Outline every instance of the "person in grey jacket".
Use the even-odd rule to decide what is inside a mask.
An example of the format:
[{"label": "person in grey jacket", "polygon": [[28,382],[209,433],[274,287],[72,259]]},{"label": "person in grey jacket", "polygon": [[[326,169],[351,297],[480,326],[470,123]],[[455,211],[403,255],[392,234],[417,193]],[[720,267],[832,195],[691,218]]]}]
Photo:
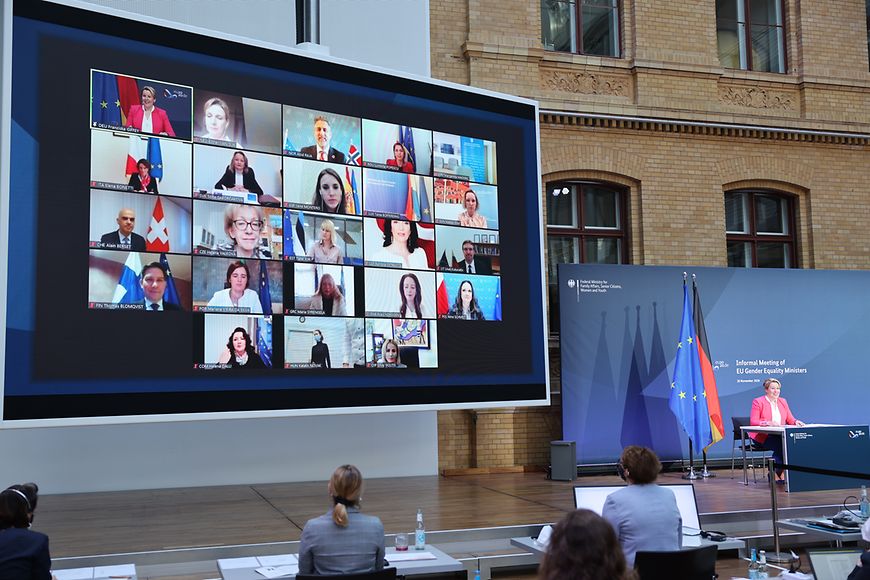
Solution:
[{"label": "person in grey jacket", "polygon": [[354,465],[342,465],[335,470],[328,484],[328,491],[334,507],[325,514],[308,521],[303,528],[298,555],[299,574],[336,575],[370,572],[383,569],[385,550],[384,527],[378,517],[361,514],[359,507],[363,481],[360,471]]},{"label": "person in grey jacket", "polygon": [[682,521],[673,492],[654,483],[662,467],[657,455],[647,447],[628,446],[623,451],[617,468],[628,486],[608,495],[601,515],[614,527],[629,567],[634,567],[635,552],[640,551],[657,551],[680,550],[682,543]]}]

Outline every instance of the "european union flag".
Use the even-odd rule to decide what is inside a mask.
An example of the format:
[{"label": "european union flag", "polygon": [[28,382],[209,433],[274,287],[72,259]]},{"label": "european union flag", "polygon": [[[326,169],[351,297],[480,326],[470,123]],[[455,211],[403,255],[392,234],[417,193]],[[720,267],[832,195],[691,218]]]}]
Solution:
[{"label": "european union flag", "polygon": [[265,261],[260,261],[259,286],[259,299],[265,316],[272,316],[272,302],[269,284],[267,262]]},{"label": "european union flag", "polygon": [[408,157],[407,160],[413,164],[416,170],[417,166],[412,131],[411,127],[401,125],[400,128],[400,133],[402,145],[406,149]]},{"label": "european union flag", "polygon": [[151,177],[159,180],[163,178],[163,167],[161,146],[159,138],[152,137],[148,139],[147,154],[147,158],[152,166],[150,172]]},{"label": "european union flag", "polygon": [[266,366],[271,368],[272,346],[272,322],[271,317],[267,317],[259,321],[258,328],[258,353],[261,359]]},{"label": "european union flag", "polygon": [[701,366],[696,343],[695,326],[685,280],[683,285],[684,301],[680,333],[669,399],[669,407],[676,416],[678,421],[692,441],[696,449],[703,449],[712,443],[712,433]]},{"label": "european union flag", "polygon": [[498,278],[497,283],[495,298],[494,314],[493,319],[496,320],[502,320],[502,302],[501,298],[500,277]]},{"label": "european union flag", "polygon": [[418,216],[421,222],[433,223],[433,217],[428,198],[428,192],[426,186],[425,179],[419,180],[420,188],[419,194],[420,206],[420,212]]},{"label": "european union flag", "polygon": [[99,72],[92,72],[92,122],[97,123],[101,123],[120,127],[122,125],[121,120],[120,99],[116,77],[112,74]]},{"label": "european union flag", "polygon": [[163,298],[164,302],[173,303],[179,306],[181,306],[180,300],[166,255],[167,254],[161,253],[160,258],[160,262],[167,272],[167,283]]}]

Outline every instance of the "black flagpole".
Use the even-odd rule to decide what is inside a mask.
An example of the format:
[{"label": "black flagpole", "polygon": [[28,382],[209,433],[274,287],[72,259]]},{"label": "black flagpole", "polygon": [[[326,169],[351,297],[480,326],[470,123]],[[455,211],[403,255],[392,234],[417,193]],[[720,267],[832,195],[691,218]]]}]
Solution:
[{"label": "black flagpole", "polygon": [[689,438],[689,451],[690,463],[688,472],[682,476],[683,479],[692,480],[700,479],[702,477],[695,473],[694,468],[694,462],[693,445],[692,440],[693,439]]}]

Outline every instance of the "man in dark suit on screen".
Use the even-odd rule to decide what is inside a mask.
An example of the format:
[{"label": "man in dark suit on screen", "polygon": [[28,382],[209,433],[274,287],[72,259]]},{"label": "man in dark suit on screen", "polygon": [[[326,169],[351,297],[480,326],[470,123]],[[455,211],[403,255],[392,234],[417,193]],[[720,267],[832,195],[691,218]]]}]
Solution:
[{"label": "man in dark suit on screen", "polygon": [[469,240],[465,240],[462,245],[464,259],[459,265],[466,273],[492,275],[492,266],[489,257],[475,255],[474,244]]},{"label": "man in dark suit on screen", "polygon": [[344,153],[330,146],[331,136],[331,130],[329,121],[323,116],[318,116],[314,122],[314,136],[316,145],[307,146],[302,148],[300,152],[314,159],[338,163],[346,163],[346,157]]},{"label": "man in dark suit on screen", "polygon": [[178,311],[182,309],[179,305],[170,302],[164,301],[164,294],[167,286],[167,282],[169,274],[165,267],[159,262],[153,262],[146,265],[142,270],[140,279],[145,297],[143,302],[145,311]]},{"label": "man in dark suit on screen", "polygon": [[115,247],[132,250],[137,252],[146,250],[146,243],[144,238],[140,235],[133,232],[136,218],[135,213],[132,209],[126,208],[120,210],[116,219],[119,226],[118,230],[102,235],[100,242],[110,247]]}]

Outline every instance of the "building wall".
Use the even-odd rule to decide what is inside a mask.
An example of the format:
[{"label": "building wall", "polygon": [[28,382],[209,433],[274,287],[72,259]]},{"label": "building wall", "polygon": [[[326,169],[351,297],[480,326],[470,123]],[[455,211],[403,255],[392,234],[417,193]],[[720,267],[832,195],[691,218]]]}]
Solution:
[{"label": "building wall", "polygon": [[[432,76],[540,100],[542,184],[559,179],[605,180],[628,187],[630,263],[726,266],[724,191],[748,187],[769,188],[795,196],[799,268],[870,269],[870,232],[866,226],[870,208],[870,85],[864,0],[785,1],[786,74],[725,69],[719,64],[714,2],[663,3],[652,0],[621,0],[622,58],[607,58],[546,51],[541,45],[540,2],[536,0],[449,0],[433,4],[431,14]],[[560,438],[558,339],[551,341],[551,381],[556,395],[552,407],[541,409],[438,413],[440,469],[539,464],[548,462],[548,440]],[[808,134],[804,131],[849,133],[854,136]]]}]

